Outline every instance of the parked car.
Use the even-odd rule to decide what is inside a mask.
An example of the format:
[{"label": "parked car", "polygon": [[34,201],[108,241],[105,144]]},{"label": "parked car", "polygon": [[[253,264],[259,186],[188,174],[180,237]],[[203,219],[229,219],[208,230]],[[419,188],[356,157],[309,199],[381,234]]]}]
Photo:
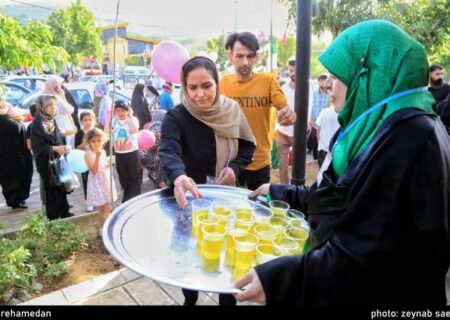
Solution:
[{"label": "parked car", "polygon": [[137,83],[145,83],[150,80],[151,80],[152,74],[148,68],[141,66],[128,66],[124,68],[123,84],[125,88],[130,82],[133,85]]},{"label": "parked car", "polygon": [[7,102],[14,106],[18,105],[23,98],[31,92],[31,90],[17,83],[9,81],[2,80],[1,82],[0,80],[0,85],[5,88],[5,98]]},{"label": "parked car", "polygon": [[[95,82],[74,82],[72,83],[63,84],[69,91],[78,107],[79,113],[85,110],[89,110],[93,108],[94,104],[94,94]],[[30,105],[34,104],[38,96],[42,94],[42,90],[37,90],[32,92],[22,99],[22,101],[16,106],[23,110],[19,112],[28,113]],[[131,97],[124,92],[116,91],[115,101],[122,99],[128,101],[131,105]],[[109,94],[112,99],[112,91],[110,91]],[[24,116],[26,117],[26,113]]]},{"label": "parked car", "polygon": [[[92,82],[96,83],[100,81],[103,81],[109,84],[115,83],[114,82],[114,77],[111,75],[101,75],[97,76],[86,76],[81,78],[80,81],[83,82]],[[120,80],[117,76],[115,81],[116,85],[116,89],[120,90],[123,88],[121,88],[119,80]],[[112,85],[111,88],[112,90]]]},{"label": "parked car", "polygon": [[43,89],[46,79],[46,77],[37,75],[39,76],[32,75],[34,76],[8,76],[3,79],[4,80],[17,83],[30,90],[33,91],[37,89]]}]

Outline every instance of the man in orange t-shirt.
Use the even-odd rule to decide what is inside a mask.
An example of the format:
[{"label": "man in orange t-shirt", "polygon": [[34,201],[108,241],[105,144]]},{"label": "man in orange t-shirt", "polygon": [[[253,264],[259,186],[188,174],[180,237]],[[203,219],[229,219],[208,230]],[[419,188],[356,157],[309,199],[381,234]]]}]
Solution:
[{"label": "man in orange t-shirt", "polygon": [[252,34],[248,32],[234,33],[227,38],[225,46],[228,51],[228,57],[230,62],[234,65],[236,74],[225,75],[220,82],[220,88],[222,94],[237,101],[246,117],[256,139],[257,144],[253,161],[238,178],[240,186],[247,186],[249,189],[254,190],[261,185],[270,181],[270,152],[271,144],[269,139],[270,119],[270,109],[273,105],[278,111],[277,120],[279,124],[285,126],[294,124],[296,119],[296,114],[288,105],[287,100],[276,79],[272,74],[251,72],[253,68],[259,60],[259,44],[257,38]]}]

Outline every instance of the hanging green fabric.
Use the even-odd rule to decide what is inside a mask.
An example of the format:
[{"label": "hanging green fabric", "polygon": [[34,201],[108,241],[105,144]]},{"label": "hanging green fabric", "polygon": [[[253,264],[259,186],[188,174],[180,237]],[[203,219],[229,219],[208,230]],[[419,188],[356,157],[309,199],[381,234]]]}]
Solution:
[{"label": "hanging green fabric", "polygon": [[[395,25],[387,21],[374,20],[361,23],[344,31],[319,58],[322,64],[348,87],[346,101],[338,116],[341,127],[345,130],[361,115],[368,109],[384,99],[407,90],[427,86],[428,80],[427,57],[424,47]],[[403,108],[412,107],[421,109],[428,113],[434,113],[433,109],[434,99],[428,91],[418,91],[392,100],[367,114],[350,128],[340,142],[334,145],[332,153],[333,157],[332,163],[335,172],[338,177],[345,171],[351,161],[363,152],[375,135],[380,126],[389,115]]]},{"label": "hanging green fabric", "polygon": [[272,140],[271,155],[271,168],[274,169],[278,169],[279,167],[279,158],[277,150],[276,141],[274,140]]}]

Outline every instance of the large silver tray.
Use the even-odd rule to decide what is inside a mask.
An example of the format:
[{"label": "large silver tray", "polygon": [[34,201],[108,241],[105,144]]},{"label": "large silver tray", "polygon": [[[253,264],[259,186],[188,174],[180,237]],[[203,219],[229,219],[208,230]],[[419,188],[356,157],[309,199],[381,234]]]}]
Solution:
[{"label": "large silver tray", "polygon": [[[231,270],[224,266],[222,256],[222,265],[217,273],[202,271],[200,258],[196,255],[196,240],[191,234],[191,206],[183,210],[177,205],[171,189],[164,189],[145,193],[121,205],[113,211],[105,223],[103,230],[103,241],[106,248],[112,256],[125,266],[138,273],[153,280],[178,287],[194,290],[221,293],[237,293],[241,290],[232,288]],[[245,189],[224,186],[206,185],[198,185],[199,191],[205,199],[211,200],[218,197],[224,197],[233,201],[248,200],[249,191]],[[189,204],[193,199],[189,193],[188,198]],[[262,205],[256,203],[256,207]]]}]

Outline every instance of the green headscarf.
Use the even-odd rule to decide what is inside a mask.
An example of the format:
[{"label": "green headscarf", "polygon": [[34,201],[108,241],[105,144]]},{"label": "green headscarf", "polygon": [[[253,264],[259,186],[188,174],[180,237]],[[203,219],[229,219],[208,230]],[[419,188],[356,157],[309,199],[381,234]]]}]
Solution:
[{"label": "green headscarf", "polygon": [[[343,131],[350,126],[355,119],[377,103],[397,93],[416,88],[426,87],[428,82],[428,65],[426,53],[424,47],[395,25],[387,21],[375,20],[356,24],[340,34],[330,46],[319,58],[321,62],[327,69],[347,86],[348,90],[345,104],[337,116]],[[428,91],[420,91],[393,100],[370,113],[355,124],[333,148],[333,167],[337,177],[343,173],[351,161],[364,151],[385,119],[393,113],[403,108],[412,107],[421,109],[428,113],[434,113],[433,108],[434,99]]]}]

